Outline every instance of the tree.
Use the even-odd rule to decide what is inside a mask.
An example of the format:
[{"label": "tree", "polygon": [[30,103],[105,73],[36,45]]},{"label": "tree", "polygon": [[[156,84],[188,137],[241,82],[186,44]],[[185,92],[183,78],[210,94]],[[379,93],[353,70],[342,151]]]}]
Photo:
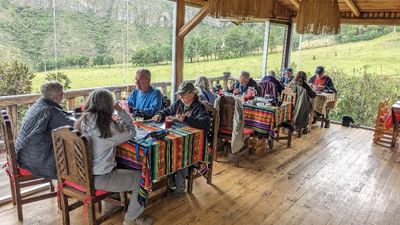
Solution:
[{"label": "tree", "polygon": [[115,63],[115,61],[113,57],[108,55],[104,57],[104,64],[107,64],[109,67],[109,69],[111,65]]},{"label": "tree", "polygon": [[26,94],[31,92],[32,84],[32,79],[36,76],[25,64],[15,61],[11,63],[0,63],[0,96],[7,95],[13,95]]},{"label": "tree", "polygon": [[189,60],[190,63],[192,63],[194,58],[195,58],[197,54],[196,52],[197,52],[196,48],[197,48],[196,38],[190,37],[185,40],[185,55]]},{"label": "tree", "polygon": [[68,89],[72,88],[70,86],[71,81],[67,75],[61,72],[56,72],[58,73],[47,73],[45,77],[45,80],[48,81],[57,81],[61,83],[63,85],[64,89]]}]

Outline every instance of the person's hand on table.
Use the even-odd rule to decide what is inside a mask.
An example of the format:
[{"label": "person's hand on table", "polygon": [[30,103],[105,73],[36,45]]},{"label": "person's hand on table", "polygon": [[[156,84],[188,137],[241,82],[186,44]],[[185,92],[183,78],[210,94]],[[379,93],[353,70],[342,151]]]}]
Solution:
[{"label": "person's hand on table", "polygon": [[154,116],[153,116],[152,120],[157,121],[155,122],[160,122],[162,118],[162,116],[160,115],[156,115]]},{"label": "person's hand on table", "polygon": [[185,116],[184,114],[177,114],[176,117],[177,120],[181,122],[184,122]]}]

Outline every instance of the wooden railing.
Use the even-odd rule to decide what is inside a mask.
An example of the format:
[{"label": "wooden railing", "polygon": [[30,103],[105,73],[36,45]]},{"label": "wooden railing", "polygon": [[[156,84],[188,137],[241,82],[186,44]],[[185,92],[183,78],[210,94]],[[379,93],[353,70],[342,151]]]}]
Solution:
[{"label": "wooden railing", "polygon": [[[0,109],[7,109],[8,112],[12,120],[14,134],[17,134],[18,130],[18,107],[20,106],[33,105],[40,96],[40,94],[25,94],[27,95],[0,96]],[[67,110],[72,110],[76,108],[79,101],[83,102],[95,88],[89,88],[87,89],[82,89],[66,91],[64,92],[64,96]],[[102,87],[114,93],[116,99],[119,100],[125,96],[129,95],[130,92],[134,89],[134,85],[121,85],[123,86]],[[168,97],[170,92],[171,82],[153,82],[152,86],[161,90],[162,93]],[[209,78],[213,86],[220,84],[224,89],[228,86],[228,81],[233,79],[226,77],[217,77],[215,78]],[[187,80],[190,82],[194,82],[194,80]]]}]

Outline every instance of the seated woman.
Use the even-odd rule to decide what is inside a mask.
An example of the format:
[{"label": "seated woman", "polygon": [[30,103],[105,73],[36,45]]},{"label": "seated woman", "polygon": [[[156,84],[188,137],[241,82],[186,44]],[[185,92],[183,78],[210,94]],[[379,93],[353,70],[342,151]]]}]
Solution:
[{"label": "seated woman", "polygon": [[[129,206],[124,219],[124,224],[152,224],[152,219],[146,216],[141,215],[145,208],[137,201],[138,195],[139,184],[141,177],[141,172],[137,170],[116,169],[116,146],[134,138],[136,133],[132,120],[128,114],[122,109],[118,103],[114,103],[113,96],[108,90],[102,89],[97,89],[90,94],[85,106],[84,111],[74,126],[87,136],[89,147],[92,157],[92,162],[94,185],[95,189],[105,190],[113,192],[117,192],[132,191],[132,195]],[[113,113],[115,109],[118,113],[121,123],[117,122],[113,120]]]},{"label": "seated woman", "polygon": [[[153,117],[153,121],[159,122],[165,119],[166,116],[176,116],[176,120],[184,123],[192,127],[208,131],[210,127],[211,122],[210,117],[206,110],[205,106],[198,100],[199,98],[196,89],[192,83],[183,82],[179,87],[176,93],[179,97],[179,100],[177,101],[168,108],[160,111]],[[175,173],[170,182],[172,183],[171,187],[175,189],[171,190],[173,195],[177,197],[182,196],[186,187],[185,184],[186,169],[181,169]],[[175,188],[173,187],[175,184]]]},{"label": "seated woman", "polygon": [[316,94],[314,90],[307,84],[306,79],[307,81],[306,73],[302,71],[299,71],[293,80],[288,86],[295,92],[297,97],[294,112],[294,124],[297,129],[306,128],[308,124],[309,116],[312,110],[311,98],[315,98]]},{"label": "seated woman", "polygon": [[210,82],[207,77],[203,76],[201,76],[195,81],[195,85],[199,91],[199,93],[201,101],[207,101],[213,105],[214,105],[215,100],[216,98],[215,94],[211,91],[211,86]]},{"label": "seated woman", "polygon": [[321,91],[331,93],[337,93],[337,92],[334,86],[333,82],[331,78],[325,74],[325,71],[323,66],[318,66],[316,70],[314,77],[313,75],[309,80],[309,82],[314,90],[319,91]]}]

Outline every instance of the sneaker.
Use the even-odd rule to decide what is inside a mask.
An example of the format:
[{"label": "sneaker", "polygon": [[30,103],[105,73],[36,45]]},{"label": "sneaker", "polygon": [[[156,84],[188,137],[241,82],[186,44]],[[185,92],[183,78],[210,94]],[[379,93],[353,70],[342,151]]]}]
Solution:
[{"label": "sneaker", "polygon": [[150,217],[146,215],[142,215],[137,218],[133,220],[129,220],[125,219],[123,223],[123,225],[152,225],[153,223],[153,219]]}]

